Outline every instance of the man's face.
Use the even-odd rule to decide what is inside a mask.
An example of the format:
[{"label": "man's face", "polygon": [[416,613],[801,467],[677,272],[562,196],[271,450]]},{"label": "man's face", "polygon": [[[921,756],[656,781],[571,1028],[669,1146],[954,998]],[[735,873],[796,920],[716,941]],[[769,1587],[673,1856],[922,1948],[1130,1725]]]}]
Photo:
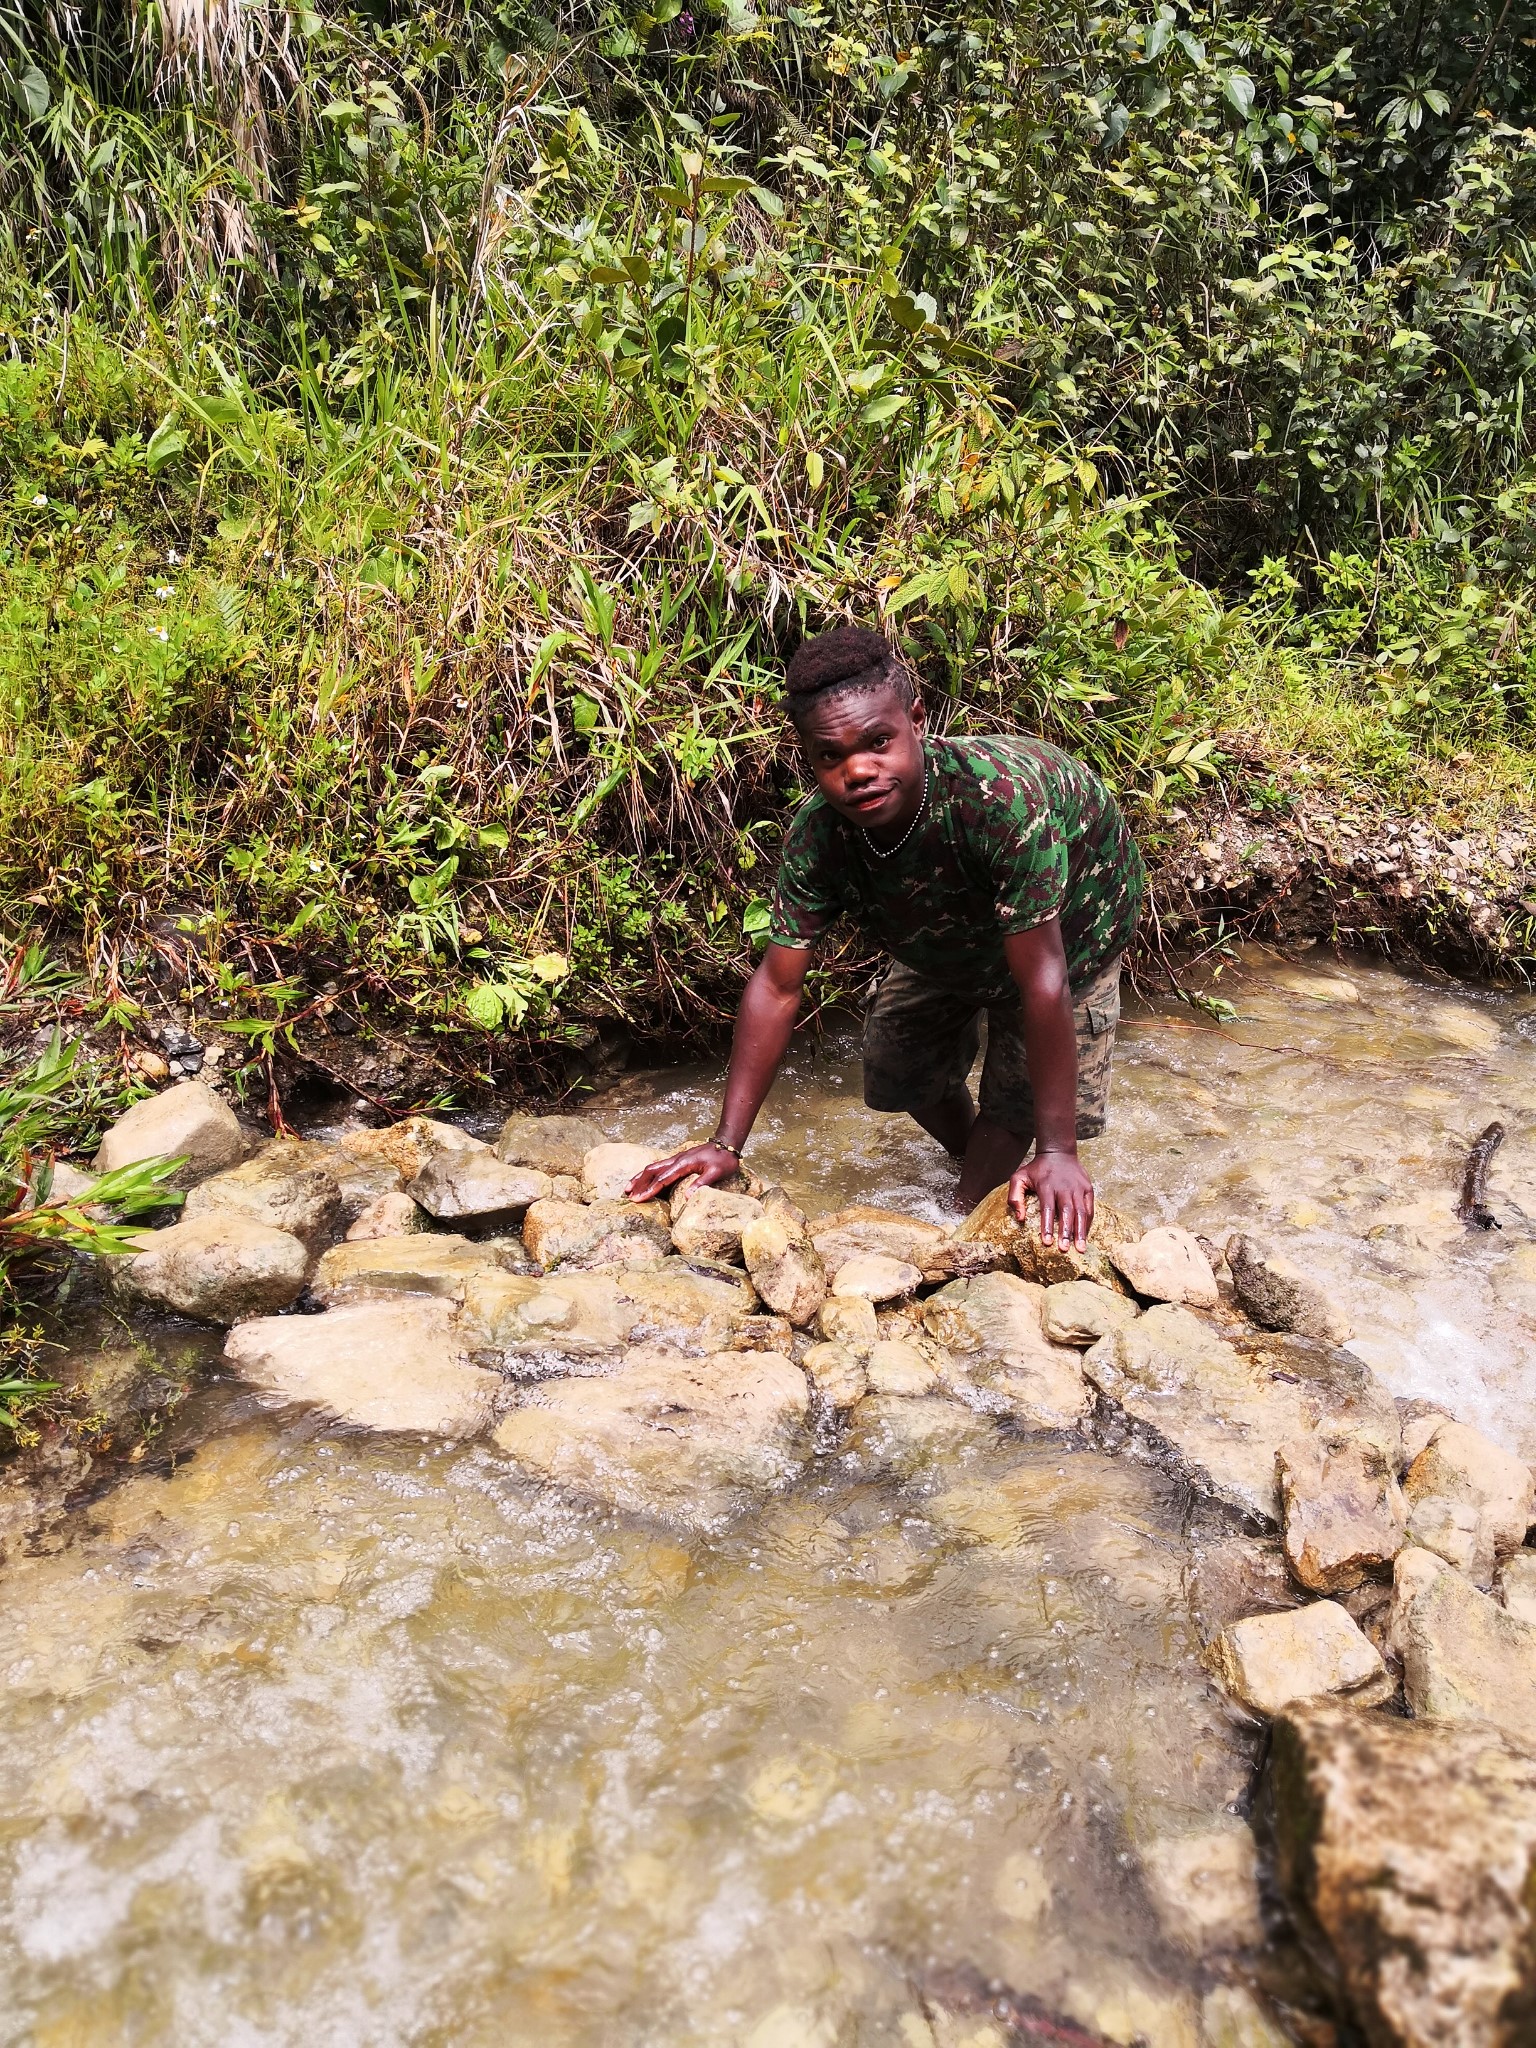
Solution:
[{"label": "man's face", "polygon": [[838,813],[868,831],[907,826],[921,801],[924,773],[921,737],[925,724],[921,702],[905,707],[892,685],[882,683],[870,689],[834,691],[811,706],[800,735],[803,752],[825,799]]}]

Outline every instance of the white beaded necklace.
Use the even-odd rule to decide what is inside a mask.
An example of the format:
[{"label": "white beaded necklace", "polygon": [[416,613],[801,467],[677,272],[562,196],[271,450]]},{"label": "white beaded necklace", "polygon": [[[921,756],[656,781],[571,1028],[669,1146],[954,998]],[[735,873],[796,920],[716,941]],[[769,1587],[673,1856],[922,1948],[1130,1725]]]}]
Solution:
[{"label": "white beaded necklace", "polygon": [[918,809],[908,827],[897,842],[889,848],[881,848],[865,828],[860,828],[869,851],[881,860],[888,861],[900,852],[924,817],[929,784],[927,759],[925,753],[923,786]]}]

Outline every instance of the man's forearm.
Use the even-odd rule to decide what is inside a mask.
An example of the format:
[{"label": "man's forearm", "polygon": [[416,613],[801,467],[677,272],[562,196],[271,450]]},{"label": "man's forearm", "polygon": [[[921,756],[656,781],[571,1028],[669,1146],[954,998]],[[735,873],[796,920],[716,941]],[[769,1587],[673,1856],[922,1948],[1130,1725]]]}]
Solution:
[{"label": "man's forearm", "polygon": [[1033,982],[1021,988],[1025,1045],[1035,1109],[1036,1151],[1076,1153],[1077,1046],[1070,990],[1065,979],[1048,983]]},{"label": "man's forearm", "polygon": [[799,1007],[800,991],[777,989],[760,966],[749,981],[738,1010],[718,1132],[719,1139],[735,1150],[743,1146],[790,1043]]}]

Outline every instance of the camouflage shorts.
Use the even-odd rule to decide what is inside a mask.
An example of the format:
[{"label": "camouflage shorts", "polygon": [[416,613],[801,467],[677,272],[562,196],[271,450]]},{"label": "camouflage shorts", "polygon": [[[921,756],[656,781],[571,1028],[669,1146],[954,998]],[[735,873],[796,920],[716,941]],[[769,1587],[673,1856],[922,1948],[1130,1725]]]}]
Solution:
[{"label": "camouflage shorts", "polygon": [[[979,1087],[979,1112],[1021,1138],[1034,1137],[1034,1101],[1028,1072],[1019,996],[998,1000],[951,991],[896,962],[882,982],[867,1014],[863,1033],[864,1099],[869,1108],[890,1111],[930,1108],[967,1079],[980,1046],[980,1015],[988,1015],[987,1050]],[[1118,955],[1072,990],[1078,1057],[1077,1136],[1081,1141],[1099,1135],[1105,1129],[1114,1042],[1120,1011]]]}]

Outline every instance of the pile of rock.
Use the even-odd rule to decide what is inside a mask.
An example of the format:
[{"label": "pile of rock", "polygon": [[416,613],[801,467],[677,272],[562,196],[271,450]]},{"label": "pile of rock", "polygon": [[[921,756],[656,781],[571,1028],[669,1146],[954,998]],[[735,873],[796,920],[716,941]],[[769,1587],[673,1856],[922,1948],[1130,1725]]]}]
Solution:
[{"label": "pile of rock", "polygon": [[[198,1082],[138,1105],[104,1140],[98,1166],[173,1152],[185,1157],[186,1213],[115,1265],[111,1283],[128,1302],[231,1326],[225,1356],[236,1371],[284,1399],[314,1403],[356,1427],[465,1436],[485,1432],[526,1473],[618,1508],[706,1529],[793,1479],[811,1457],[817,1416],[872,1462],[905,1472],[989,1429],[1097,1429],[1104,1444],[1148,1445],[1246,1525],[1193,1556],[1189,1590],[1212,1672],[1239,1712],[1276,1719],[1273,1781],[1280,1880],[1351,2011],[1373,2041],[1490,2044],[1536,2038],[1536,1551],[1524,1547],[1536,1510],[1530,1468],[1448,1414],[1396,1404],[1349,1350],[1342,1315],[1298,1270],[1235,1237],[1223,1254],[1177,1227],[1141,1228],[1103,1206],[1087,1251],[1044,1245],[995,1192],[955,1230],[872,1206],[810,1219],[786,1194],[746,1177],[635,1206],[623,1190],[652,1152],[611,1142],[582,1117],[511,1117],[493,1146],[425,1116],[324,1144],[282,1138],[248,1157],[233,1114]],[[1425,1863],[1435,1815],[1449,1832],[1443,1871]],[[1412,1788],[1385,1805],[1371,1785]],[[1456,2031],[1447,2013],[1485,2015]]]}]

